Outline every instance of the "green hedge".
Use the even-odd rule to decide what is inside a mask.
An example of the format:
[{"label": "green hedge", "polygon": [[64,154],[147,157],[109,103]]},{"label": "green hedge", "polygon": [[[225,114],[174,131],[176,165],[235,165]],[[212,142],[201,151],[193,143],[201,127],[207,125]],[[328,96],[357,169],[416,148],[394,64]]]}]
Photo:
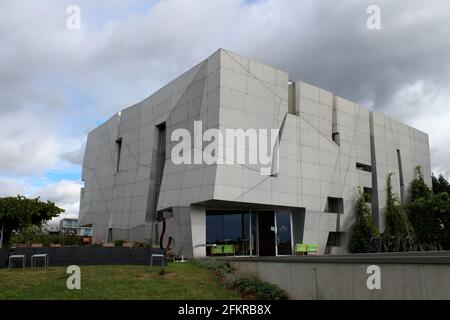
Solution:
[{"label": "green hedge", "polygon": [[80,245],[80,236],[74,235],[50,234],[45,233],[41,231],[38,227],[33,226],[24,229],[19,233],[12,236],[10,240],[10,245],[20,244],[24,244],[39,243],[45,246],[49,246],[51,244],[60,244],[64,246],[76,245]]},{"label": "green hedge", "polygon": [[285,291],[280,289],[279,287],[271,283],[265,282],[253,277],[245,275],[241,275],[231,283],[231,287],[244,294],[254,295],[255,299],[260,300],[288,300],[288,297]]}]

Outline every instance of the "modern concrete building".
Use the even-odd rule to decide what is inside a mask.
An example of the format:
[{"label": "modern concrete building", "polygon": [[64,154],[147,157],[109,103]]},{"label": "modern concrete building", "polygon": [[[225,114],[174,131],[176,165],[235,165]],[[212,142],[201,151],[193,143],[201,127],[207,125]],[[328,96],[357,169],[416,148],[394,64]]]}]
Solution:
[{"label": "modern concrete building", "polygon": [[[408,200],[410,183],[415,178],[415,166],[422,165],[427,184],[431,184],[429,147],[427,134],[307,83],[290,81],[288,73],[220,48],[211,56],[177,78],[143,101],[121,111],[89,133],[84,160],[82,178],[85,184],[81,192],[80,225],[92,224],[95,241],[127,240],[156,242],[161,231],[160,217],[165,217],[167,224],[166,236],[175,238],[175,251],[187,256],[203,256],[209,253],[211,244],[234,244],[238,255],[291,255],[295,243],[315,243],[319,245],[319,253],[341,253],[345,251],[355,217],[354,202],[359,186],[370,194],[374,218],[380,229],[384,228],[383,215],[386,199],[386,175],[393,171],[393,188],[403,202]],[[201,121],[203,133],[208,129],[279,129],[277,151],[272,154],[270,175],[261,175],[262,164],[240,164],[218,163],[175,164],[172,158],[173,149],[180,141],[171,139],[176,129],[187,129],[194,136],[192,140],[204,148],[208,139],[194,132],[194,121]],[[240,146],[234,139],[225,139],[225,153],[210,153],[217,157],[233,157],[241,150],[249,153],[259,146],[247,136],[249,143]],[[194,154],[199,151],[198,146],[188,150]]]}]

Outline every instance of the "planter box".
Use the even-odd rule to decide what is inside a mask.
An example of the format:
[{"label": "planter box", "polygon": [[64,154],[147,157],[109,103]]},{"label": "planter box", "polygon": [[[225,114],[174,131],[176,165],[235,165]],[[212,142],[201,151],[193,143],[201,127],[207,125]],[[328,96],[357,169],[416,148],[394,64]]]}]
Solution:
[{"label": "planter box", "polygon": [[31,246],[31,248],[39,248],[43,247],[43,244],[39,243],[32,243]]},{"label": "planter box", "polygon": [[102,247],[115,247],[114,243],[104,243],[103,242]]},{"label": "planter box", "polygon": [[57,247],[62,247],[62,245],[60,244],[52,244],[54,243],[50,244],[50,247],[54,248]]}]

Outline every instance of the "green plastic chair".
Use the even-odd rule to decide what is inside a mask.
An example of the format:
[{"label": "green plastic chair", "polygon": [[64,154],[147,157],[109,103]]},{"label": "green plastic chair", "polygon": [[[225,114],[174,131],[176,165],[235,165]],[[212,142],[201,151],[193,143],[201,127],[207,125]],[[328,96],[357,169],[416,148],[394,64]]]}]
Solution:
[{"label": "green plastic chair", "polygon": [[317,254],[318,252],[318,245],[316,244],[307,244],[307,253],[310,254],[314,253]]},{"label": "green plastic chair", "polygon": [[306,254],[307,252],[307,246],[306,244],[298,243],[296,244],[295,245],[295,250],[294,248],[295,254]]},{"label": "green plastic chair", "polygon": [[211,248],[211,254],[214,255],[222,254],[223,252],[223,245],[217,245],[212,247]]},{"label": "green plastic chair", "polygon": [[234,245],[230,244],[231,245],[223,245],[223,253],[226,254],[233,254],[234,256],[235,252]]}]

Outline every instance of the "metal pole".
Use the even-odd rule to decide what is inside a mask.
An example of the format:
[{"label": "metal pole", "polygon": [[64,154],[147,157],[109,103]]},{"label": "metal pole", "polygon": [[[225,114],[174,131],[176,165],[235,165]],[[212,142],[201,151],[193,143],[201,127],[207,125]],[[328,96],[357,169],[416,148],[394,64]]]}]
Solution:
[{"label": "metal pole", "polygon": [[4,229],[4,224],[5,224],[3,220],[2,222],[2,226],[0,238],[0,248],[2,248],[3,241]]}]

